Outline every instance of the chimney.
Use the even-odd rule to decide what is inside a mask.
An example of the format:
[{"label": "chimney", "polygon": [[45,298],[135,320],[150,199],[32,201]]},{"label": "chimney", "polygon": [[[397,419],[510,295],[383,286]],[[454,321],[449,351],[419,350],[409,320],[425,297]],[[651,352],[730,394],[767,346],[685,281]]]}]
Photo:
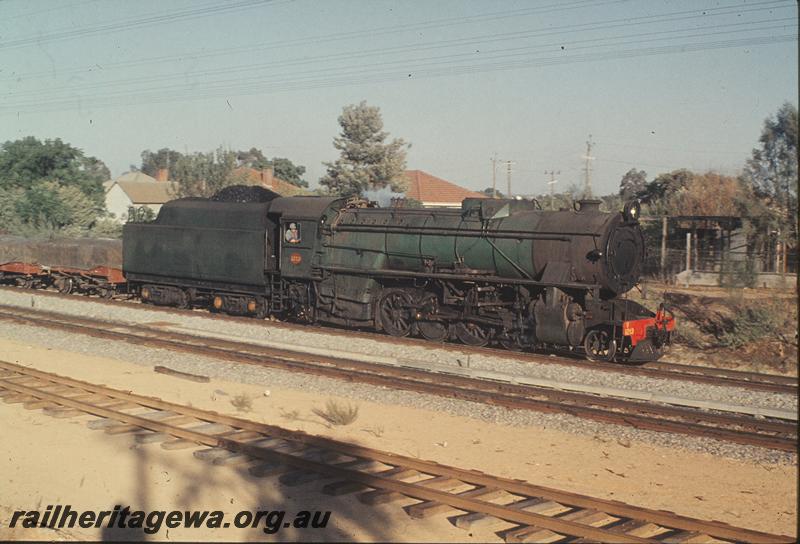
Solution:
[{"label": "chimney", "polygon": [[161,168],[157,170],[155,178],[157,182],[166,182],[169,178],[169,169],[165,168]]},{"label": "chimney", "polygon": [[273,188],[274,180],[273,171],[272,167],[268,167],[261,170],[261,178],[263,183],[265,187],[269,188]]}]

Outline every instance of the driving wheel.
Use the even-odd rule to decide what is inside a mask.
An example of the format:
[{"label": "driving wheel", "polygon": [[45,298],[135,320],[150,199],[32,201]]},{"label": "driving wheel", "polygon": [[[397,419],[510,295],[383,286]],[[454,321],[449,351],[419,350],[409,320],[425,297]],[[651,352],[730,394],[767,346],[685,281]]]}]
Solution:
[{"label": "driving wheel", "polygon": [[388,291],[381,299],[379,305],[379,314],[382,327],[388,334],[398,337],[404,337],[409,335],[413,326],[412,311],[413,302],[410,295],[404,291],[399,289],[394,289]]},{"label": "driving wheel", "polygon": [[481,347],[487,345],[491,336],[491,330],[487,327],[476,323],[468,322],[460,322],[455,325],[455,333],[458,339],[464,344],[477,347]]}]

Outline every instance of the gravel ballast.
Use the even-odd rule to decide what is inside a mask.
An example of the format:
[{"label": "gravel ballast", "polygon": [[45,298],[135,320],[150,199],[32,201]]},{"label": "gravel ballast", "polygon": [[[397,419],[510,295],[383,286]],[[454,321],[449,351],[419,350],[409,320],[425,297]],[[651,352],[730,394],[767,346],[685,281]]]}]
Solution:
[{"label": "gravel ballast", "polygon": [[634,428],[600,423],[563,414],[553,414],[504,408],[406,391],[395,390],[245,364],[236,363],[161,349],[144,347],[124,342],[115,342],[23,325],[4,323],[0,329],[0,336],[18,342],[23,342],[56,350],[62,350],[94,356],[103,356],[149,367],[167,364],[171,369],[233,382],[252,384],[267,387],[294,389],[382,404],[406,406],[481,420],[488,422],[523,427],[529,426],[552,429],[584,436],[593,436],[602,441],[615,441],[622,443],[637,441],[663,447],[678,448],[728,458],[760,463],[797,464],[796,454],[722,442],[711,439],[640,430]]},{"label": "gravel ballast", "polygon": [[275,326],[268,321],[247,322],[217,319],[213,314],[200,310],[190,313],[167,313],[132,304],[100,304],[84,297],[70,298],[43,296],[30,291],[0,289],[0,304],[4,304],[93,318],[137,324],[157,323],[162,325],[167,323],[185,332],[223,334],[240,341],[251,340],[278,343],[300,350],[305,346],[319,350],[329,350],[331,354],[344,351],[368,355],[394,358],[400,361],[418,361],[431,364],[501,373],[515,376],[642,392],[649,392],[681,398],[716,402],[725,404],[793,411],[798,410],[798,400],[796,396],[771,392],[744,390],[739,388],[696,383],[678,380],[657,379],[612,372],[601,372],[575,366],[530,362],[515,362],[507,358],[441,349],[434,346],[410,346],[357,337],[344,337],[340,334],[328,334],[314,330],[304,330],[301,324],[296,327]]},{"label": "gravel ballast", "polygon": [[[747,446],[724,443],[715,440],[660,433],[594,422],[569,416],[507,409],[404,391],[399,391],[214,359],[119,342],[112,342],[89,337],[5,322],[0,327],[0,335],[11,340],[92,355],[100,355],[148,366],[168,364],[176,370],[237,382],[317,392],[321,395],[337,395],[367,401],[408,406],[517,426],[536,426],[618,441],[641,441],[661,446],[681,448],[730,458],[760,462],[796,464],[796,455]],[[38,296],[30,293],[0,290],[0,303],[95,318],[137,323],[169,322],[183,327],[212,332],[332,349],[342,349],[343,336],[271,326],[268,322],[248,324],[216,319],[208,313],[178,315],[123,305],[104,305],[87,301]],[[513,364],[499,358],[473,355],[469,361],[470,366],[509,373],[514,372],[560,380],[590,380],[616,388],[631,387],[646,391],[648,387],[657,387],[660,393],[715,400],[723,402],[796,410],[796,397],[663,380],[635,378],[556,365],[537,364],[528,362]],[[435,360],[442,364],[461,364],[453,352],[432,348],[403,346],[359,338],[347,338],[347,350],[402,358]]]}]

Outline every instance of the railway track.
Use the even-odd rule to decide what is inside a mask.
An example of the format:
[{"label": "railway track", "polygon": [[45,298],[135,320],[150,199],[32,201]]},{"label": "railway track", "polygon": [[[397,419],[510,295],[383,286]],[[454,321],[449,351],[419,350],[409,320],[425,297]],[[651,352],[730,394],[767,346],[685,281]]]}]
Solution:
[{"label": "railway track", "polygon": [[[487,347],[476,347],[452,343],[437,343],[435,348],[458,353],[479,354],[522,362],[559,365],[647,378],[664,379],[738,388],[756,391],[764,391],[794,395],[798,395],[798,378],[794,377],[698,366],[665,361],[650,362],[638,365],[596,362],[588,361],[575,355],[563,352],[549,354],[518,352],[510,352],[504,349]],[[431,341],[414,338],[399,338],[375,332],[347,330],[331,326],[296,324],[285,321],[270,321],[268,326],[295,330],[299,328],[325,334],[364,338],[390,344],[431,347]],[[122,304],[158,312],[181,315],[198,315],[191,310],[147,305],[134,301],[117,298],[112,300],[64,294],[50,291],[36,290],[36,295],[73,300],[84,300],[104,305]],[[257,322],[253,318],[216,314],[212,318],[251,325]],[[20,291],[17,287],[0,286],[0,290]]]},{"label": "railway track", "polygon": [[793,541],[791,537],[748,530],[713,521],[701,521],[661,510],[651,510],[563,491],[358,446],[130,393],[0,361],[0,397],[7,403],[20,403],[27,409],[41,409],[53,417],[91,416],[86,425],[112,435],[133,433],[139,443],[160,443],[163,449],[194,449],[194,456],[217,465],[246,466],[252,475],[260,477],[276,476],[286,486],[325,482],[321,491],[329,495],[357,494],[360,501],[366,504],[412,502],[404,508],[411,517],[454,516],[455,525],[468,530],[480,525],[489,526],[508,542],[537,541],[560,542],[757,542],[772,543]]},{"label": "railway track", "polygon": [[723,441],[784,451],[797,451],[797,422],[770,418],[757,418],[747,415],[724,413],[623,399],[535,386],[479,379],[453,374],[431,372],[413,368],[384,365],[334,357],[308,354],[247,343],[163,330],[155,327],[111,322],[13,307],[0,306],[0,319],[107,339],[185,352],[227,360],[331,378],[429,394],[511,408],[549,413],[563,413],[600,422],[629,426],[647,430],[710,438]]}]

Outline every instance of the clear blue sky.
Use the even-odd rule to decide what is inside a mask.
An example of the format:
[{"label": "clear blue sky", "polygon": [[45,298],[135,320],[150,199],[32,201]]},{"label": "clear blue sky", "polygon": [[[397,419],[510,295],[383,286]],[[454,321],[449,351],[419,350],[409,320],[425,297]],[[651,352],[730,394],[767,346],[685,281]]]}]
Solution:
[{"label": "clear blue sky", "polygon": [[[490,156],[513,161],[513,192],[529,194],[547,191],[545,170],[561,170],[559,189],[581,182],[587,135],[594,139],[593,183],[596,194],[616,191],[622,174],[634,166],[647,171],[649,178],[678,167],[736,173],[756,143],[764,120],[786,100],[798,104],[797,5],[793,0],[597,0],[415,1],[363,0],[231,0],[225,3],[200,0],[0,0],[0,142],[23,137],[59,138],[106,162],[115,177],[139,162],[141,150],[169,147],[182,151],[209,151],[221,145],[235,149],[261,148],[268,156],[284,156],[307,167],[312,187],[324,172],[321,162],[337,157],[332,144],[342,106],[364,100],[381,108],[387,132],[412,143],[407,167],[422,169],[476,190],[491,185]],[[498,187],[505,188],[505,168],[498,168]]]}]

